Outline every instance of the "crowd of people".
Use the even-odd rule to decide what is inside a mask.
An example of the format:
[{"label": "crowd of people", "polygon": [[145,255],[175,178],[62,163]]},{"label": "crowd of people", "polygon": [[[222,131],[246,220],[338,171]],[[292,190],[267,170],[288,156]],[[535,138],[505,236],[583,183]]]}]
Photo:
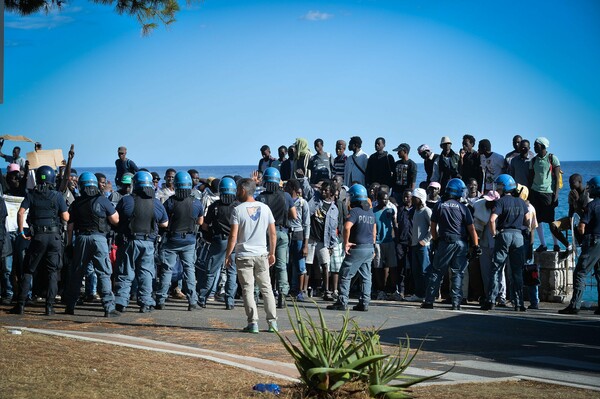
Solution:
[{"label": "crowd of people", "polygon": [[[102,301],[105,317],[119,317],[134,302],[142,313],[165,309],[170,299],[186,300],[190,311],[201,309],[217,296],[225,302],[225,310],[234,309],[237,297],[242,299],[248,321],[245,331],[258,333],[257,303],[262,298],[269,330],[277,330],[277,308],[285,307],[286,299],[305,301],[310,297],[332,302],[327,309],[348,310],[350,297],[359,298],[352,310],[368,311],[371,299],[420,302],[423,309],[431,309],[439,298],[456,310],[469,301],[476,301],[483,311],[510,305],[517,311],[526,311],[525,296],[531,310],[540,307],[536,281],[524,287],[523,270],[529,271],[534,252],[549,251],[541,223],[549,223],[553,244],[551,250],[567,256],[574,249],[564,233],[572,228],[572,218],[577,214],[581,222],[573,229],[582,252],[575,270],[574,294],[570,303],[561,313],[578,314],[586,276],[593,268],[599,280],[600,240],[600,177],[591,178],[586,187],[580,174],[569,176],[569,214],[555,221],[555,210],[563,183],[559,158],[548,151],[550,143],[546,137],[535,138],[532,154],[529,140],[514,136],[513,150],[504,156],[492,151],[491,141],[464,135],[460,151],[454,152],[451,137],[441,137],[439,154],[426,144],[418,145],[417,152],[422,159],[427,179],[417,184],[417,165],[410,157],[411,145],[402,142],[394,149],[397,159],[385,150],[386,139],[376,138],[374,154],[365,154],[360,136],[350,137],[347,148],[345,140],[335,142],[335,155],[325,152],[323,139],[315,139],[312,152],[306,139],[298,138],[292,146],[279,146],[278,158],[272,157],[269,145],[262,145],[257,169],[250,177],[232,176],[202,179],[197,170],[180,171],[168,168],[161,186],[159,174],[140,168],[127,155],[127,148],[119,146],[113,183],[100,173],[77,173],[72,167],[74,148],[60,169],[42,165],[32,172],[15,147],[12,156],[0,155],[9,163],[6,176],[0,174],[0,183],[5,200],[0,202],[0,236],[2,252],[1,304],[14,304],[10,312],[23,315],[26,305],[37,296],[45,295],[45,315],[53,315],[57,298],[65,305],[65,314],[74,314],[81,301]],[[18,203],[17,221],[6,221],[8,200]],[[535,231],[541,244],[533,250]]]}]

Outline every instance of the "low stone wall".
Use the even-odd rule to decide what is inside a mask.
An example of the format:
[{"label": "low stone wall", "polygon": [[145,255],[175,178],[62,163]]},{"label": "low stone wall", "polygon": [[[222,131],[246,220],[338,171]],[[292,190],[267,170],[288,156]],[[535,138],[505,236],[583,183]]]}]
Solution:
[{"label": "low stone wall", "polygon": [[562,303],[570,299],[573,291],[573,279],[574,261],[572,253],[567,256],[562,252],[555,252],[548,251],[544,252],[534,253],[534,262],[540,266],[540,276],[541,284],[539,288],[539,293],[540,301]]}]

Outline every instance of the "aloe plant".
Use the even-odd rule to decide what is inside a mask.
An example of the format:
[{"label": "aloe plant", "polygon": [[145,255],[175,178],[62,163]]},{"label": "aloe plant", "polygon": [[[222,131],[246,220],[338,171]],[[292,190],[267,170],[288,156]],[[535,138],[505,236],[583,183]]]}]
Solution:
[{"label": "aloe plant", "polygon": [[350,381],[368,377],[367,371],[370,365],[388,356],[380,353],[367,356],[363,356],[365,346],[369,345],[369,342],[361,341],[361,336],[356,333],[358,326],[346,313],[343,317],[342,327],[338,331],[330,330],[320,309],[317,308],[320,322],[316,323],[307,311],[302,315],[298,306],[295,302],[293,306],[295,319],[293,319],[288,306],[288,313],[294,333],[299,342],[296,346],[290,339],[278,333],[277,334],[286,349],[294,359],[302,381],[306,384],[309,390],[319,393],[331,393]]},{"label": "aloe plant", "polygon": [[295,345],[290,339],[277,332],[279,338],[286,349],[294,359],[302,381],[308,389],[320,396],[334,392],[348,382],[359,380],[366,384],[371,397],[385,399],[411,398],[407,388],[418,383],[438,377],[449,371],[427,377],[411,377],[403,374],[418,354],[420,347],[411,355],[408,336],[404,346],[400,341],[397,354],[391,355],[384,355],[380,341],[379,329],[362,330],[354,320],[348,316],[348,312],[344,315],[341,328],[336,331],[329,330],[321,310],[317,307],[319,322],[315,322],[305,308],[303,315],[295,301],[293,304],[294,318],[290,312],[290,306],[287,310],[293,331],[299,343]]}]

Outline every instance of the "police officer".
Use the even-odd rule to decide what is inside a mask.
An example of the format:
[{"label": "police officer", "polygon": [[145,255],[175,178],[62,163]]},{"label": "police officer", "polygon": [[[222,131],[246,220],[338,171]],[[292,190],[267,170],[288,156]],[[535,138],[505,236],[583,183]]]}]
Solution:
[{"label": "police officer", "polygon": [[256,199],[268,205],[275,219],[275,224],[277,232],[277,241],[275,253],[276,260],[274,268],[278,291],[278,296],[277,307],[282,309],[284,299],[287,295],[289,291],[289,285],[287,271],[287,263],[289,247],[288,226],[288,218],[295,219],[297,216],[293,200],[289,194],[280,189],[280,183],[281,179],[279,170],[273,167],[269,167],[264,171],[263,178],[264,190]]},{"label": "police officer", "polygon": [[499,290],[500,275],[508,256],[511,272],[512,291],[514,295],[514,305],[515,311],[526,311],[523,295],[523,279],[522,275],[526,257],[526,247],[524,243],[523,232],[526,227],[526,223],[531,216],[525,201],[515,195],[517,187],[515,180],[509,174],[500,174],[495,181],[495,189],[501,196],[491,214],[489,224],[490,232],[494,239],[494,250],[492,262],[492,271],[489,284],[491,290],[487,294],[487,301],[482,305],[481,310],[490,310],[494,308],[495,299]]},{"label": "police officer", "polygon": [[[587,189],[589,196],[593,199],[587,206],[578,226],[578,230],[579,234],[584,235],[582,246],[581,253],[574,271],[574,291],[570,303],[566,308],[559,311],[562,314],[577,314],[580,310],[586,277],[593,267],[596,280],[596,284],[598,291],[598,300],[600,303],[600,195],[600,176],[596,176],[587,183]],[[596,315],[600,315],[600,305],[595,312]]]},{"label": "police officer", "polygon": [[359,272],[362,279],[359,303],[352,308],[357,311],[367,311],[370,300],[372,279],[371,274],[371,262],[373,257],[376,234],[376,221],[369,202],[366,188],[358,183],[348,189],[347,195],[350,203],[350,210],[349,215],[344,224],[343,243],[346,255],[339,272],[339,297],[335,303],[326,307],[331,310],[347,310],[351,279]]},{"label": "police officer", "polygon": [[202,224],[204,212],[201,201],[192,196],[192,178],[187,172],[181,171],[176,173],[174,180],[175,194],[168,198],[163,204],[168,214],[169,224],[166,239],[162,244],[160,252],[161,258],[161,264],[159,268],[159,283],[156,295],[156,309],[163,309],[168,295],[168,291],[171,284],[172,275],[177,259],[180,259],[183,269],[183,291],[188,301],[188,311],[199,309],[196,288],[195,267],[196,253],[195,249],[197,226]]},{"label": "police officer", "polygon": [[430,231],[434,242],[437,247],[434,256],[431,275],[430,275],[426,291],[426,296],[420,308],[432,309],[443,277],[447,274],[449,267],[452,273],[451,284],[452,310],[460,310],[462,298],[462,282],[464,271],[468,265],[467,257],[468,251],[468,235],[472,239],[475,255],[479,256],[481,252],[478,244],[478,240],[471,213],[465,205],[460,202],[466,191],[466,186],[460,178],[454,178],[449,180],[445,188],[445,192],[442,202],[437,203],[432,211]]},{"label": "police officer", "polygon": [[[83,172],[79,178],[79,186],[81,190],[81,196],[77,197],[70,208],[70,218],[67,230],[67,247],[73,250],[72,268],[66,292],[66,314],[74,314],[76,304],[79,296],[83,275],[91,262],[98,277],[99,288],[102,298],[102,302],[106,317],[115,317],[121,314],[115,310],[114,296],[112,290],[111,280],[112,268],[109,260],[107,235],[110,231],[110,224],[116,226],[119,220],[119,216],[111,202],[100,192],[96,176],[90,172]],[[75,234],[75,243],[73,249],[73,238]]]},{"label": "police officer", "polygon": [[140,307],[140,313],[146,313],[152,311],[156,301],[152,297],[152,282],[155,276],[154,251],[154,242],[157,238],[159,227],[167,228],[168,224],[168,218],[166,210],[159,200],[154,198],[154,189],[152,183],[152,176],[149,172],[139,171],[134,176],[133,182],[134,190],[132,194],[123,197],[119,202],[116,208],[119,215],[118,233],[116,239],[117,247],[117,276],[115,282],[115,295],[116,311],[125,312],[129,302],[132,281],[135,277],[138,283],[137,292],[137,302]]},{"label": "police officer", "polygon": [[[205,235],[211,242],[209,250],[207,262],[203,262],[200,269],[199,284],[199,298],[198,302],[201,307],[205,307],[207,299],[218,275],[224,264],[228,238],[231,228],[230,222],[233,209],[239,204],[236,200],[237,185],[231,177],[224,177],[219,184],[219,189],[220,199],[209,206],[202,229],[206,233]],[[226,268],[227,276],[227,280],[225,286],[225,295],[226,309],[230,310],[234,309],[234,296],[237,289],[237,272],[234,261],[230,267]]]},{"label": "police officer", "polygon": [[[23,315],[26,298],[32,286],[33,275],[39,264],[43,262],[48,272],[48,284],[45,315],[56,314],[53,307],[58,289],[58,279],[61,263],[62,242],[61,237],[61,220],[66,222],[69,218],[66,202],[61,194],[53,189],[56,179],[55,171],[49,166],[41,166],[36,171],[36,187],[26,195],[18,211],[17,221],[19,234],[31,242],[24,261],[24,274],[17,303],[10,313]],[[26,210],[29,210],[27,221],[33,237],[25,236],[23,229]]]}]

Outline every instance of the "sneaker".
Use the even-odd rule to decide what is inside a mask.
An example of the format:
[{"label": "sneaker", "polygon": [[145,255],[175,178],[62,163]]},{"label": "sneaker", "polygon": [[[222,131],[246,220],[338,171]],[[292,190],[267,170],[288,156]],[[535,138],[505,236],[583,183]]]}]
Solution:
[{"label": "sneaker", "polygon": [[97,302],[101,300],[100,296],[97,294],[89,294],[91,295],[87,295],[85,299],[86,302]]},{"label": "sneaker", "polygon": [[340,310],[345,311],[347,310],[347,306],[346,306],[341,303],[337,302],[335,303],[327,306],[327,309],[330,310]]},{"label": "sneaker", "polygon": [[566,249],[566,252],[569,253],[571,253],[573,250],[573,245],[571,244],[570,243]]},{"label": "sneaker", "polygon": [[201,309],[201,307],[197,304],[192,303],[188,305],[188,309],[186,310],[190,311],[193,311]]},{"label": "sneaker", "polygon": [[154,309],[158,310],[162,310],[165,309],[165,304],[163,303],[159,303],[155,305]]},{"label": "sneaker", "polygon": [[56,314],[55,310],[54,309],[53,305],[46,305],[45,311],[45,315],[47,316],[51,316]]},{"label": "sneaker", "polygon": [[357,311],[367,312],[368,310],[368,305],[360,304],[356,304],[358,305],[353,306],[352,310]]},{"label": "sneaker", "polygon": [[515,311],[526,312],[527,310],[527,308],[523,305],[519,306],[515,306],[514,309]]},{"label": "sneaker", "polygon": [[431,303],[423,302],[420,307],[423,309],[433,309],[433,303]]},{"label": "sneaker", "polygon": [[485,302],[481,305],[480,309],[486,311],[493,310],[495,306],[493,302]]},{"label": "sneaker", "polygon": [[4,297],[6,298],[2,298],[1,303],[3,305],[10,305],[12,301],[12,297]]},{"label": "sneaker", "polygon": [[545,245],[541,245],[534,251],[537,252],[544,252],[548,250],[548,249]]},{"label": "sneaker", "polygon": [[206,308],[206,304],[207,303],[203,302],[198,301],[198,306],[202,308]]},{"label": "sneaker", "polygon": [[65,308],[65,309],[64,313],[68,315],[75,315],[75,309],[70,307],[69,307]]},{"label": "sneaker", "polygon": [[503,308],[508,307],[508,306],[505,300],[501,300],[497,302],[496,306],[499,307]]},{"label": "sneaker", "polygon": [[334,301],[333,297],[332,296],[330,291],[326,291],[323,296],[323,300],[326,301]]},{"label": "sneaker", "polygon": [[416,296],[417,295],[412,295],[408,297],[405,297],[404,299],[405,301],[412,302],[423,302],[424,298]]},{"label": "sneaker", "polygon": [[272,332],[276,332],[280,331],[278,329],[277,321],[273,320],[271,321],[270,322],[269,320],[268,325],[269,323],[268,332],[274,333]]},{"label": "sneaker", "polygon": [[575,315],[579,313],[579,309],[574,308],[571,304],[565,308],[558,311],[559,314],[570,314]]},{"label": "sneaker", "polygon": [[394,301],[402,301],[405,299],[402,294],[401,294],[397,291],[388,296],[387,300]]},{"label": "sneaker", "polygon": [[296,299],[297,302],[305,302],[305,298],[303,293],[301,292],[297,294]]},{"label": "sneaker", "polygon": [[140,307],[139,312],[140,313],[150,313],[152,312],[154,308],[152,306],[144,305]]},{"label": "sneaker", "polygon": [[206,301],[213,302],[215,301],[215,297],[214,296],[210,296],[206,299],[208,300]]},{"label": "sneaker", "polygon": [[461,310],[461,306],[460,304],[456,305],[453,304],[451,309],[454,310]]},{"label": "sneaker", "polygon": [[339,294],[337,290],[336,290],[332,292],[331,296],[334,301],[337,301],[339,297]]},{"label": "sneaker", "polygon": [[528,307],[528,309],[538,310],[539,309],[539,305],[537,304],[530,304]]},{"label": "sneaker", "polygon": [[560,246],[558,245],[554,245],[553,248],[553,252],[560,252]]},{"label": "sneaker", "polygon": [[379,291],[376,298],[378,300],[386,300],[387,296],[385,292],[381,291]]},{"label": "sneaker", "polygon": [[230,304],[226,304],[225,309],[228,310],[232,310],[236,307],[235,306]]},{"label": "sneaker", "polygon": [[14,307],[9,310],[10,315],[11,314],[15,314],[22,315],[24,314],[24,306],[20,304],[16,304]]},{"label": "sneaker", "polygon": [[105,311],[104,316],[104,317],[109,318],[119,317],[121,314],[121,313],[114,309],[110,311]]},{"label": "sneaker", "polygon": [[[172,298],[177,299],[186,299],[186,297],[178,286],[172,291],[171,296]],[[213,299],[214,301],[214,298]]]},{"label": "sneaker", "polygon": [[121,313],[125,313],[127,311],[127,307],[123,305],[117,304],[116,303],[115,308],[116,310]]},{"label": "sneaker", "polygon": [[258,323],[250,323],[245,327],[244,327],[242,331],[244,332],[256,334],[259,333]]}]

